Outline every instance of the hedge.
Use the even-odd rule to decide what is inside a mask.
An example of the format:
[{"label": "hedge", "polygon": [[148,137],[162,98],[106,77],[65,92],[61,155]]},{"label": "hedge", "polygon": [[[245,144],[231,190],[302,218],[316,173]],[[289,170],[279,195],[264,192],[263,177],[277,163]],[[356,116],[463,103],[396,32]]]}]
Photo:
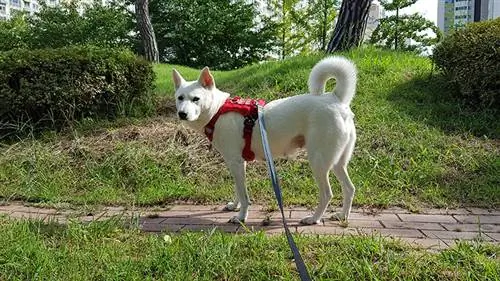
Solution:
[{"label": "hedge", "polygon": [[499,107],[500,101],[500,18],[493,20],[468,24],[465,28],[456,30],[448,36],[435,48],[432,58],[436,65],[441,68],[451,83],[457,86],[460,95],[472,103],[476,103],[486,107]]},{"label": "hedge", "polygon": [[81,119],[91,117],[114,117],[132,114],[137,114],[137,109],[147,108],[152,101],[154,74],[151,64],[137,57],[129,51],[118,49],[106,49],[90,46],[81,46],[56,49],[45,49],[33,50],[19,49],[0,53],[0,138],[5,135],[17,130],[22,126],[29,124],[36,129],[57,128]]}]

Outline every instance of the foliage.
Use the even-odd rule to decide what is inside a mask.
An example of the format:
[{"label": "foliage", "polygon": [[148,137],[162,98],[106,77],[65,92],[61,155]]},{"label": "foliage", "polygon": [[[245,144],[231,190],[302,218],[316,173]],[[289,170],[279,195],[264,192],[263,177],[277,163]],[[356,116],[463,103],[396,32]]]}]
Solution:
[{"label": "foliage", "polygon": [[4,23],[0,23],[0,50],[4,51],[21,47],[33,49],[44,48],[57,48],[74,45],[83,45],[87,44],[105,47],[120,47],[133,48],[136,39],[131,32],[135,28],[132,17],[124,5],[117,2],[112,2],[107,5],[103,5],[98,2],[91,4],[86,4],[75,1],[64,1],[54,8],[41,1],[40,11],[32,16],[21,14]]},{"label": "foliage", "polygon": [[313,46],[313,50],[318,50],[325,51],[328,43],[328,37],[332,34],[334,27],[334,21],[337,14],[337,9],[339,5],[339,0],[316,0],[310,2],[312,6],[310,9],[311,21],[307,26],[309,26],[309,32]]},{"label": "foliage", "polygon": [[434,50],[432,58],[436,65],[443,70],[451,83],[458,86],[459,93],[470,102],[476,103],[480,103],[484,106],[489,106],[499,108],[500,102],[500,18],[493,20],[469,24],[465,28],[456,30],[445,38]]},{"label": "foliage", "polygon": [[228,0],[183,0],[165,1],[155,0],[150,2],[150,13],[158,44],[161,59],[172,63],[195,67],[209,66],[216,69],[232,69],[264,59],[274,47],[275,25],[262,15],[259,22],[255,21],[258,12],[253,4],[248,4],[243,0],[232,1]]},{"label": "foliage", "polygon": [[19,125],[27,123],[36,125],[36,129],[47,127],[58,127],[63,124],[91,116],[107,116],[112,117],[131,113],[135,105],[144,104],[149,99],[154,78],[152,67],[148,63],[138,59],[131,52],[114,49],[105,49],[90,46],[86,47],[71,47],[59,49],[49,49],[31,50],[21,49],[0,53],[0,129],[1,135],[15,131]]},{"label": "foliage", "polygon": [[4,51],[17,48],[26,48],[28,45],[26,41],[26,37],[28,32],[28,24],[26,20],[26,15],[22,13],[16,13],[10,20],[0,21],[0,51]]},{"label": "foliage", "polygon": [[279,52],[282,59],[299,54],[306,54],[318,50],[326,50],[327,38],[333,30],[333,24],[336,14],[337,0],[311,0],[306,3],[296,0],[270,0],[267,9],[273,14],[272,18],[278,25]]},{"label": "foliage", "polygon": [[380,23],[374,31],[370,39],[370,43],[384,46],[390,49],[395,49],[422,52],[428,47],[434,45],[441,40],[441,32],[434,23],[417,14],[399,16],[399,10],[409,6],[417,2],[417,0],[395,0],[391,2],[387,1],[380,1],[386,11],[396,11],[396,14],[380,19]]}]

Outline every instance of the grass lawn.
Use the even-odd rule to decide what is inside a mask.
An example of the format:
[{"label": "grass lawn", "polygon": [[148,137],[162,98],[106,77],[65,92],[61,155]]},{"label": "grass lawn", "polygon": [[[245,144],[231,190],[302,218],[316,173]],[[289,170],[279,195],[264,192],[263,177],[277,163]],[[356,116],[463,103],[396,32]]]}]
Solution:
[{"label": "grass lawn", "polygon": [[[433,72],[430,60],[409,54],[364,49],[345,54],[356,62],[359,69],[358,91],[352,105],[359,137],[349,171],[357,190],[353,204],[368,206],[401,206],[416,210],[423,206],[442,207],[474,206],[485,207],[500,207],[500,125],[498,112],[493,110],[473,111],[465,104],[455,99],[455,90],[447,88],[445,81]],[[85,120],[73,128],[61,133],[47,133],[41,137],[21,139],[17,142],[0,144],[0,199],[5,200],[20,200],[53,204],[66,203],[80,205],[149,205],[166,204],[180,199],[201,203],[225,202],[232,197],[232,180],[219,155],[213,151],[208,151],[208,143],[204,136],[193,135],[173,118],[171,65],[156,65],[157,74],[158,116],[139,119],[123,119],[112,122]],[[215,72],[217,87],[236,95],[273,99],[306,92],[308,75],[312,67],[321,57],[310,56],[261,64],[226,72]],[[299,155],[298,161],[280,160],[278,164],[286,204],[313,206],[317,200],[317,191],[304,155]],[[249,164],[247,181],[253,201],[262,204],[273,204],[273,195],[264,164]],[[341,192],[338,184],[331,175],[334,192],[333,206],[340,206]],[[178,67],[186,79],[195,79],[199,71]]]},{"label": "grass lawn", "polygon": [[[149,235],[141,233],[135,228],[123,228],[117,221],[97,222],[87,224],[71,223],[66,226],[35,221],[12,221],[0,217],[0,280],[233,280],[299,280],[284,236],[267,236],[262,233],[243,235],[230,235],[215,231],[207,233],[185,233],[171,236],[170,241],[165,240],[163,235]],[[377,237],[352,237],[296,236],[297,242],[310,272],[314,280],[497,280],[500,275],[500,248],[478,243],[459,243],[455,247],[436,253],[410,248],[398,241],[382,239]]]}]

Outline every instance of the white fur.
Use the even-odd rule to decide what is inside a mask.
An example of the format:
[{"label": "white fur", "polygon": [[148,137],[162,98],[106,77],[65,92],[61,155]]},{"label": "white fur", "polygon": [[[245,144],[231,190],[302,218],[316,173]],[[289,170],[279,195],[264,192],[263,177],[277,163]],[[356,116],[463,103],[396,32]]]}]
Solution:
[{"label": "white fur", "polygon": [[[356,137],[353,115],[349,105],[355,93],[357,72],[353,63],[342,57],[333,56],[323,59],[313,67],[309,79],[309,94],[298,95],[269,102],[263,109],[268,133],[269,143],[274,157],[293,155],[302,145],[308,150],[308,157],[315,180],[319,187],[319,204],[313,216],[304,218],[301,222],[305,224],[318,224],[326,210],[332,195],[329,179],[329,171],[332,170],[342,186],[343,196],[343,210],[337,216],[341,219],[347,219],[350,213],[355,188],[347,174],[347,166],[354,148]],[[241,222],[246,220],[250,203],[245,181],[245,171],[246,163],[242,157],[244,140],[241,136],[243,131],[243,117],[236,113],[226,113],[219,118],[215,126],[213,145],[222,155],[235,180],[236,202],[227,204],[226,209],[231,210],[239,209],[239,214],[230,220],[232,222]],[[172,73],[176,92],[178,114],[185,116],[189,126],[203,134],[206,125],[230,95],[218,90],[208,68],[204,68],[198,81],[186,82],[175,69]],[[258,121],[254,128],[252,138],[252,150],[256,156],[256,160],[263,160],[264,158],[260,134],[260,126]],[[333,93],[324,93],[326,81],[336,77],[336,87]]]}]

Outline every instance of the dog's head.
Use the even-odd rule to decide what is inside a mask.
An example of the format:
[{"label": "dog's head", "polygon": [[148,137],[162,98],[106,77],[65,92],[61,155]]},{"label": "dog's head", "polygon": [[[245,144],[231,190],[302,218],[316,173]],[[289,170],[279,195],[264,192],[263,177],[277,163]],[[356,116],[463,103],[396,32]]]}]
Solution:
[{"label": "dog's head", "polygon": [[177,70],[173,69],[172,75],[175,88],[176,107],[178,116],[181,120],[192,121],[198,120],[203,111],[210,107],[212,96],[213,98],[213,92],[216,88],[214,79],[208,67],[204,67],[201,73],[198,80],[186,82]]}]

